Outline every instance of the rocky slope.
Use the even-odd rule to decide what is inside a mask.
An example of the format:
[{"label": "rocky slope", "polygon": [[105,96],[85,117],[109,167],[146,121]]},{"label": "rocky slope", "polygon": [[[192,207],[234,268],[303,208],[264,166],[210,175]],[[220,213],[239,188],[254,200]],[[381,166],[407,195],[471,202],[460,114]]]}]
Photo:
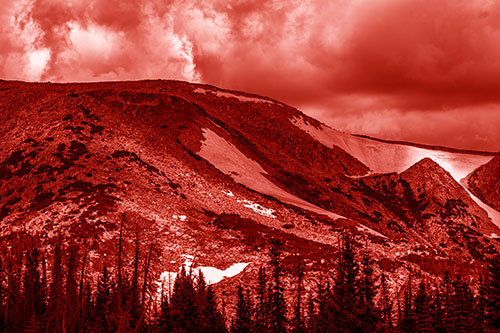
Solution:
[{"label": "rocky slope", "polygon": [[498,211],[500,211],[500,154],[486,164],[478,168],[468,176],[465,182],[472,193]]},{"label": "rocky slope", "polygon": [[469,274],[481,268],[483,260],[499,252],[500,244],[492,235],[500,232],[489,216],[457,181],[458,177],[492,158],[486,154],[428,151],[431,156],[414,154],[416,147],[383,143],[334,131],[295,109],[269,98],[176,81],[143,81],[85,84],[32,84],[16,82],[0,82],[0,235],[3,240],[37,233],[49,248],[54,238],[61,234],[78,242],[80,247],[90,252],[91,265],[96,271],[104,263],[114,261],[120,225],[125,225],[125,254],[132,254],[135,235],[139,235],[142,254],[153,244],[155,275],[175,271],[188,259],[195,266],[216,268],[222,270],[241,262],[242,272],[220,282],[221,288],[232,288],[231,281],[253,278],[260,264],[266,261],[266,243],[272,237],[283,240],[288,261],[296,253],[302,253],[311,275],[330,269],[329,263],[337,256],[338,237],[342,230],[350,230],[377,261],[377,269],[387,271],[394,290],[398,288],[411,268],[438,275],[448,268]]}]

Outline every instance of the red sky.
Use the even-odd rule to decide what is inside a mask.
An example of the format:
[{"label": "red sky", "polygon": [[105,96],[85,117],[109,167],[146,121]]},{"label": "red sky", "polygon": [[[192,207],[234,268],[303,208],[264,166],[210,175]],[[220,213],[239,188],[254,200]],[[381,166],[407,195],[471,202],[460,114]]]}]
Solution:
[{"label": "red sky", "polygon": [[0,0],[0,78],[55,82],[141,79],[146,78],[177,79],[214,84],[221,87],[252,92],[276,98],[294,106],[338,129],[385,138],[484,150],[500,151],[500,2],[493,0],[352,0],[229,1],[213,0]]}]

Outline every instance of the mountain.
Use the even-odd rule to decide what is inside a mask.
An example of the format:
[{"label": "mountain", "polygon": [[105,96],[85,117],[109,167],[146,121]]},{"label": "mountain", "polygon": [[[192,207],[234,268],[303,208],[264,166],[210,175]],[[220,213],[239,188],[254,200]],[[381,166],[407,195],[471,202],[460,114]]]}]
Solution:
[{"label": "mountain", "polygon": [[500,211],[500,153],[487,163],[479,167],[470,174],[465,181],[470,191],[483,201],[498,211]]},{"label": "mountain", "polygon": [[[102,265],[115,262],[120,228],[124,228],[124,252],[133,253],[135,238],[139,237],[141,255],[154,246],[154,278],[167,277],[185,263],[202,268],[222,288],[234,288],[232,281],[244,281],[254,277],[260,264],[267,261],[266,250],[269,238],[282,239],[288,263],[296,253],[301,253],[311,276],[331,269],[331,261],[338,256],[339,234],[348,229],[373,257],[379,270],[387,273],[393,289],[399,288],[412,268],[437,276],[450,269],[467,274],[477,274],[487,259],[500,252],[498,209],[487,196],[472,196],[459,181],[481,165],[490,165],[492,154],[386,142],[336,131],[293,108],[271,98],[178,81],[151,81],[63,84],[8,82],[2,81],[0,87],[0,235],[3,240],[37,234],[49,249],[58,236],[70,239],[89,252],[91,270],[98,271]],[[126,264],[130,267],[132,255],[125,255]]]}]

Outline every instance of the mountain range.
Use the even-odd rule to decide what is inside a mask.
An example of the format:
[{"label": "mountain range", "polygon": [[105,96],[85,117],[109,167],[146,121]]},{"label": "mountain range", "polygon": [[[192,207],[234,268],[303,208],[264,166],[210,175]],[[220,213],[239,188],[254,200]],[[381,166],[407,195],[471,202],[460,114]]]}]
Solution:
[{"label": "mountain range", "polygon": [[339,234],[347,230],[375,261],[376,269],[387,274],[392,291],[397,293],[411,271],[417,270],[432,277],[441,277],[446,270],[478,277],[487,260],[500,252],[500,154],[388,141],[340,132],[274,99],[210,86],[177,81],[148,81],[58,84],[0,81],[0,237],[4,240],[36,234],[49,249],[58,236],[73,240],[88,251],[90,268],[97,272],[104,263],[115,260],[117,243],[121,227],[125,228],[124,246],[125,262],[131,266],[135,235],[139,235],[141,254],[154,245],[155,276],[160,281],[185,264],[204,268],[208,279],[223,289],[232,289],[235,282],[249,280],[267,259],[266,255],[268,240],[275,237],[284,243],[285,263],[298,253],[304,258],[306,270],[313,276],[330,270],[332,259],[338,256]]}]

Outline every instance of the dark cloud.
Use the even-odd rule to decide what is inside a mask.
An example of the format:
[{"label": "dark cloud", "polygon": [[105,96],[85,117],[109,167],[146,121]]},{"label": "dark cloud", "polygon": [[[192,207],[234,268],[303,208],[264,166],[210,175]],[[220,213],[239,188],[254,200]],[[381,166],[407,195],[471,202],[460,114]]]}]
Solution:
[{"label": "dark cloud", "polygon": [[500,150],[500,141],[495,128],[500,127],[500,4],[494,1],[434,0],[243,1],[159,0],[108,1],[90,0],[20,0],[15,2],[7,1],[0,8],[0,76],[9,79],[72,81],[118,80],[150,78],[172,78],[193,81],[199,81],[274,97],[300,108],[341,129],[390,138],[482,149]]}]

